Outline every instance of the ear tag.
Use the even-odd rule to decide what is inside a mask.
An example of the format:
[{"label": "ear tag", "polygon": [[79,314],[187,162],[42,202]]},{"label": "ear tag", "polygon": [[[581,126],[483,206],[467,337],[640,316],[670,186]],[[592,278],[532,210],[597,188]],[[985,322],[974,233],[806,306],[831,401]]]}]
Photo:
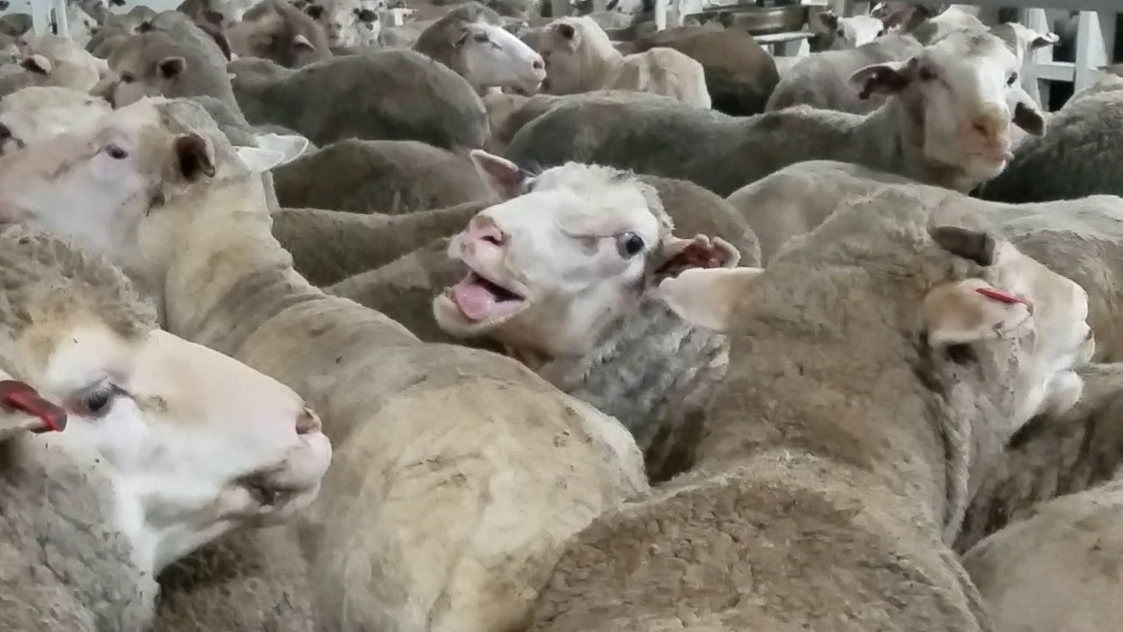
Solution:
[{"label": "ear tag", "polygon": [[10,410],[20,411],[36,417],[44,424],[40,427],[33,429],[34,433],[55,432],[64,430],[67,424],[67,413],[60,407],[42,398],[35,389],[23,382],[12,380],[2,380],[0,384],[0,407]]},{"label": "ear tag", "polygon": [[1024,297],[989,288],[977,288],[976,292],[988,298],[1007,304],[1024,304],[1030,314],[1034,314],[1034,307],[1032,302],[1028,299]]}]

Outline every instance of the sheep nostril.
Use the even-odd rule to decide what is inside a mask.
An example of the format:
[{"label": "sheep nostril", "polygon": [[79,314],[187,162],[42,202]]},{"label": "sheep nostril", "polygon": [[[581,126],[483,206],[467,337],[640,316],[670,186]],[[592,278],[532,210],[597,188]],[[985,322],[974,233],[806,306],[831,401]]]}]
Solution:
[{"label": "sheep nostril", "polygon": [[295,429],[298,435],[307,435],[321,430],[321,421],[316,413],[306,406],[297,417]]}]

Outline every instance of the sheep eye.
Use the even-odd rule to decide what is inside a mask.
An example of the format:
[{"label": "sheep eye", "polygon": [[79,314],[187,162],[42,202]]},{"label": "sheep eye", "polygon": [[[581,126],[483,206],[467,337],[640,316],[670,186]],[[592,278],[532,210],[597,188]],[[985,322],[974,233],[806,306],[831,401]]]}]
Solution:
[{"label": "sheep eye", "polygon": [[118,395],[122,393],[120,388],[109,382],[101,382],[81,392],[71,403],[75,413],[82,416],[91,417],[98,417],[103,415],[110,409],[113,402]]},{"label": "sheep eye", "polygon": [[119,146],[114,144],[106,145],[105,151],[108,156],[116,160],[121,160],[128,157],[128,152]]},{"label": "sheep eye", "polygon": [[134,79],[133,75],[128,73],[123,73],[120,78],[121,82],[128,84],[129,83],[133,83]]},{"label": "sheep eye", "polygon": [[918,76],[921,81],[933,81],[936,77],[935,73],[927,67],[921,67],[918,72]]},{"label": "sheep eye", "polygon": [[617,237],[617,248],[621,257],[627,259],[633,257],[643,251],[645,244],[642,237],[632,232],[628,232]]},{"label": "sheep eye", "polygon": [[1014,71],[1007,80],[1007,86],[1013,86],[1018,79],[1018,73]]},{"label": "sheep eye", "polygon": [[487,34],[483,33],[474,34],[473,38],[476,42],[483,43],[488,42],[488,38]]}]

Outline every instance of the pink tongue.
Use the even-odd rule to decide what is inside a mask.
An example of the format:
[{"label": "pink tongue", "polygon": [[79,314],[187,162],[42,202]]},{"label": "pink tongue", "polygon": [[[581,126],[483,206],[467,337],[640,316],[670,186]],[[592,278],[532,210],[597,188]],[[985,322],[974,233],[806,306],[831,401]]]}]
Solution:
[{"label": "pink tongue", "polygon": [[467,319],[474,321],[484,320],[495,308],[495,298],[491,292],[477,284],[463,281],[452,287],[452,300]]}]

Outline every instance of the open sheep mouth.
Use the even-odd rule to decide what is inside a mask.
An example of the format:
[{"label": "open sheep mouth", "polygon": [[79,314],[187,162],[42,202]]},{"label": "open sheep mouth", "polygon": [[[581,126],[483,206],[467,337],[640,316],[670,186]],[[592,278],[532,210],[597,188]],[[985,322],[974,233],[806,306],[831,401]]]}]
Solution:
[{"label": "open sheep mouth", "polygon": [[512,315],[523,308],[526,302],[525,297],[471,270],[464,279],[446,291],[447,295],[463,316],[469,321],[478,322]]}]

